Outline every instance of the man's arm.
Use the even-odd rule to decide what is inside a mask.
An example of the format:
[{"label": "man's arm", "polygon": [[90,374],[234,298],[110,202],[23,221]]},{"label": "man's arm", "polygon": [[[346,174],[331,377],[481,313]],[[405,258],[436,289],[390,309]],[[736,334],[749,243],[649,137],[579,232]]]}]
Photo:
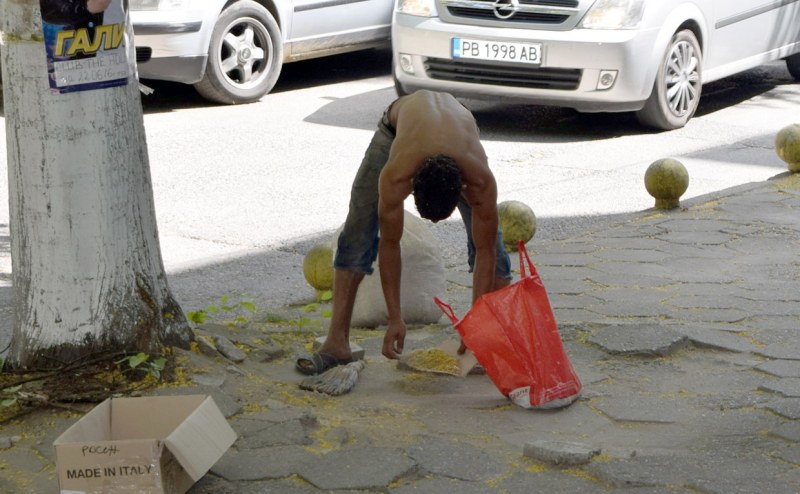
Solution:
[{"label": "man's arm", "polygon": [[495,277],[496,247],[496,240],[498,224],[496,205],[493,207],[487,206],[473,209],[472,227],[473,239],[476,251],[476,255],[473,276],[473,289],[472,298],[473,304],[482,295],[493,290]]},{"label": "man's arm", "polygon": [[379,269],[381,277],[381,283],[388,314],[388,326],[384,339],[382,351],[383,355],[391,359],[398,359],[403,350],[406,327],[402,318],[400,297],[401,285],[401,272],[402,268],[400,242],[403,232],[403,226],[404,215],[402,194],[398,194],[397,186],[392,184],[390,180],[382,177],[380,184],[381,191],[378,210],[380,226],[379,253]]}]

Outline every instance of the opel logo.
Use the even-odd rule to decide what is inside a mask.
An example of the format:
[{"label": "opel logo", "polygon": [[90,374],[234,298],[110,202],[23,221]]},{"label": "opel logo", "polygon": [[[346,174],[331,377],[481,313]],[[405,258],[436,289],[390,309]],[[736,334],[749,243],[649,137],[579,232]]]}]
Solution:
[{"label": "opel logo", "polygon": [[493,11],[495,16],[500,19],[508,19],[512,17],[519,9],[519,0],[495,0],[494,5]]}]

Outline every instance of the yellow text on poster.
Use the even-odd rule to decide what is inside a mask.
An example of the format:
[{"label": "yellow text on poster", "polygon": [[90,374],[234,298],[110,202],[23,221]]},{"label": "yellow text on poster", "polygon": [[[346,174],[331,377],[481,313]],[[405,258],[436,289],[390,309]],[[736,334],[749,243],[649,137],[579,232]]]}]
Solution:
[{"label": "yellow text on poster", "polygon": [[[117,48],[122,42],[125,31],[125,23],[117,24],[100,25],[95,27],[95,34],[93,43],[90,39],[88,27],[75,30],[66,30],[58,33],[54,52],[57,57],[67,56],[70,57],[80,53],[89,54],[96,53],[101,47],[105,50],[109,50]],[[68,41],[71,41],[69,48],[65,48]]]}]

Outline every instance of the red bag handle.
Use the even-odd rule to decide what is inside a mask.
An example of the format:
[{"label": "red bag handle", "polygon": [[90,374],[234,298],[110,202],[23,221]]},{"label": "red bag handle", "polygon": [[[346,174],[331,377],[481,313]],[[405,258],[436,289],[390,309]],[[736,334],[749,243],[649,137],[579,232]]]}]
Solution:
[{"label": "red bag handle", "polygon": [[454,324],[458,322],[458,319],[453,310],[452,307],[441,300],[437,297],[434,296],[434,301],[440,308],[443,312],[451,321]]},{"label": "red bag handle", "polygon": [[[521,278],[524,278],[529,275],[533,276],[537,274],[536,270],[528,254],[523,241],[518,239],[518,248],[520,264],[520,270]],[[527,276],[526,273],[524,261],[527,261],[528,269],[529,274]]]}]

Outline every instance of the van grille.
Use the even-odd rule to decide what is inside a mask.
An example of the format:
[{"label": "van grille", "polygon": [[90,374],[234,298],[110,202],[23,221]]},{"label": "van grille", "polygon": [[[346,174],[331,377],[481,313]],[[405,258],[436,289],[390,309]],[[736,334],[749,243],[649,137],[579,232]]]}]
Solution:
[{"label": "van grille", "polygon": [[582,69],[540,68],[535,68],[528,66],[504,65],[471,61],[467,62],[444,59],[431,58],[426,60],[425,67],[427,75],[434,79],[473,83],[543,89],[566,90],[575,90],[579,86],[582,75]]},{"label": "van grille", "polygon": [[499,2],[495,0],[441,0],[450,15],[455,17],[462,18],[518,23],[559,24],[563,23],[578,12],[578,0],[519,0],[516,6],[512,6],[512,2]]}]

